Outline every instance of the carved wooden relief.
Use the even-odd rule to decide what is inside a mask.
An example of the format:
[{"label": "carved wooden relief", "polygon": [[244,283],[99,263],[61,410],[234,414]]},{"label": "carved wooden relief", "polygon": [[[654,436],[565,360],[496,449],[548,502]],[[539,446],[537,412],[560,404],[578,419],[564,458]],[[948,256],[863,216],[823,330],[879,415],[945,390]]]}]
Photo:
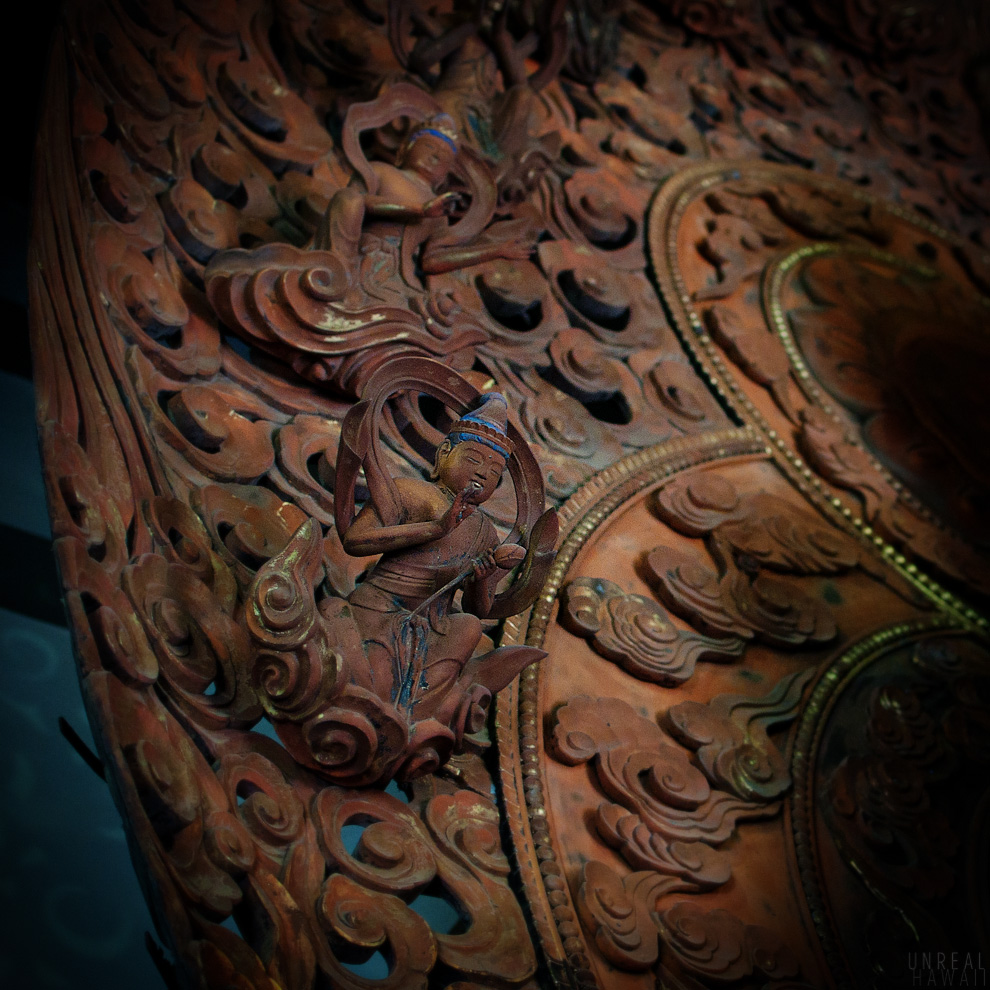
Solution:
[{"label": "carved wooden relief", "polygon": [[[980,510],[983,464],[973,432],[986,424],[985,405],[978,393],[979,327],[987,314],[985,290],[966,243],[945,230],[872,199],[857,189],[781,167],[753,164],[734,169],[706,166],[683,172],[657,197],[651,217],[651,244],[670,274],[659,278],[686,341],[732,401],[787,457],[797,479],[826,495],[838,517],[854,521],[911,560],[937,568],[948,580],[987,593],[986,539]],[[725,224],[745,230],[746,251],[733,255],[724,241]],[[707,231],[693,258],[686,244],[700,228]]]},{"label": "carved wooden relief", "polygon": [[166,979],[201,988],[745,987],[899,986],[906,953],[985,945],[985,796],[957,797],[986,765],[986,597],[990,594],[983,330],[990,307],[988,156],[979,128],[981,14],[942,6],[708,1],[459,2],[70,3],[55,41],[39,154],[31,283],[41,438],[56,549],[86,702],[164,946]]},{"label": "carved wooden relief", "polygon": [[[874,975],[881,985],[898,986],[906,964],[914,897],[930,943],[949,944],[953,936],[928,915],[924,898],[957,896],[945,859],[960,841],[925,789],[966,773],[955,760],[976,758],[947,671],[976,687],[983,653],[961,606],[923,597],[910,574],[868,536],[831,527],[788,480],[788,462],[740,431],[697,441],[680,440],[618,464],[563,505],[563,539],[548,590],[525,622],[513,621],[509,637],[547,650],[548,656],[500,701],[499,724],[508,815],[544,950],[559,966],[559,982],[570,986],[737,985],[857,985],[878,941],[898,933]],[[853,912],[843,885],[869,869]],[[969,936],[978,941],[985,914],[970,921]],[[924,693],[944,669],[947,677],[935,696]]]}]

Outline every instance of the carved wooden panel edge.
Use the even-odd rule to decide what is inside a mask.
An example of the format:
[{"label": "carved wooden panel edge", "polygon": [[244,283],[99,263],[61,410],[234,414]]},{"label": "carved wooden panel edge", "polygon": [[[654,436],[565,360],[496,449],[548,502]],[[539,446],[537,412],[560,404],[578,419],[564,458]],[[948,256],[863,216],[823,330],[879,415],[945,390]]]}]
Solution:
[{"label": "carved wooden panel edge", "polygon": [[785,803],[786,821],[792,831],[794,842],[792,852],[806,899],[806,907],[833,977],[841,990],[846,990],[855,984],[843,953],[827,900],[822,891],[822,872],[819,861],[814,808],[817,798],[814,786],[815,769],[822,733],[830,712],[843,692],[866,668],[897,647],[940,634],[963,635],[972,632],[947,612],[928,617],[896,624],[877,631],[853,644],[821,669],[800,712],[790,753],[790,762],[793,790]]},{"label": "carved wooden panel edge", "polygon": [[[875,532],[864,515],[856,511],[807,464],[796,446],[774,429],[744,390],[709,333],[686,286],[678,254],[677,232],[682,215],[693,201],[724,184],[740,180],[765,180],[769,186],[789,181],[836,192],[915,227],[922,234],[937,237],[961,250],[971,247],[962,237],[897,205],[872,197],[852,184],[794,166],[755,161],[728,161],[692,164],[659,186],[648,212],[647,231],[649,262],[656,287],[669,311],[676,334],[699,368],[701,377],[733,415],[763,436],[771,455],[795,488],[834,524],[879,551],[904,579],[941,609],[948,609],[962,625],[986,634],[990,629],[990,620],[907,557],[903,550]],[[771,308],[771,281],[798,257],[806,257],[809,252],[800,250],[770,264],[763,276],[762,299],[770,323],[781,336],[800,380],[811,376],[801,366],[782,315]],[[826,245],[814,245],[814,250],[823,253],[831,249]],[[903,492],[907,501],[913,501],[910,492]],[[885,471],[878,462],[874,465],[879,472]]]},{"label": "carved wooden panel edge", "polygon": [[[538,670],[529,669],[497,698],[496,723],[501,779],[501,797],[530,914],[555,985],[564,988],[590,988],[599,986],[589,962],[582,931],[547,828],[543,794],[541,756],[544,750],[538,702],[540,683]],[[502,645],[521,643],[536,647],[543,642],[554,605],[570,566],[588,538],[607,517],[644,488],[687,469],[713,462],[725,463],[769,457],[769,448],[747,427],[674,440],[628,456],[597,475],[560,508],[561,534],[560,548],[541,595],[530,610],[505,622]]]}]

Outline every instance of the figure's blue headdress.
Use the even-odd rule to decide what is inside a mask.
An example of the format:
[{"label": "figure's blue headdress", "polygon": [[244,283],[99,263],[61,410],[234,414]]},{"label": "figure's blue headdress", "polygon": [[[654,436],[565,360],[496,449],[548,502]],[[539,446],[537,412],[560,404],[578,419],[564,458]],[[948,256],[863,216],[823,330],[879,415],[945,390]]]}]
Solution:
[{"label": "figure's blue headdress", "polygon": [[440,113],[429,118],[409,132],[405,142],[405,147],[409,147],[420,137],[424,135],[430,135],[445,141],[456,154],[458,150],[458,134],[453,120],[448,114]]},{"label": "figure's blue headdress", "polygon": [[464,440],[469,440],[482,443],[507,458],[511,455],[513,446],[507,435],[507,399],[500,393],[488,393],[476,409],[463,415],[451,428],[448,437],[453,446]]}]

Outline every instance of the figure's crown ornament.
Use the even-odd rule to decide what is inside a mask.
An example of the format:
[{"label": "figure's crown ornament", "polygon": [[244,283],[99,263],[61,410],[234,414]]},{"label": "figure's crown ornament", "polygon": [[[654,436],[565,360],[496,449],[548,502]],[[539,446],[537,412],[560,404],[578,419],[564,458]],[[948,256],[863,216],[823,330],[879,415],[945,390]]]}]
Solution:
[{"label": "figure's crown ornament", "polygon": [[450,429],[448,436],[453,444],[465,440],[473,440],[482,443],[508,458],[512,454],[513,446],[507,435],[507,399],[500,393],[494,392],[486,395],[476,409],[463,415]]},{"label": "figure's crown ornament", "polygon": [[428,135],[436,137],[446,142],[456,154],[458,150],[458,144],[459,136],[453,118],[445,113],[439,113],[429,117],[410,131],[406,139],[405,148],[410,147],[418,138]]}]

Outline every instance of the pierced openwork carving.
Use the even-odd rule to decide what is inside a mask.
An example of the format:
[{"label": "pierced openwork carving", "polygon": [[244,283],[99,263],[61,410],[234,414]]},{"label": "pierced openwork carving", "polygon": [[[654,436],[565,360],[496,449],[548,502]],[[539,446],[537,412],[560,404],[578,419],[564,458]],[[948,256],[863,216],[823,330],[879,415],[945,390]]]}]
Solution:
[{"label": "pierced openwork carving", "polygon": [[[367,383],[362,402],[344,419],[336,464],[335,518],[344,552],[362,559],[380,555],[346,599],[328,594],[317,601],[314,592],[323,577],[323,541],[313,521],[304,522],[281,552],[262,566],[248,589],[244,621],[257,649],[246,674],[292,756],[337,783],[362,786],[398,778],[404,781],[439,769],[468,734],[483,730],[491,698],[524,668],[546,654],[526,647],[489,648],[480,619],[501,619],[529,606],[539,592],[552,560],[557,531],[555,510],[542,511],[544,498],[539,469],[517,431],[507,432],[505,398],[493,392],[475,408],[465,408],[437,452],[433,481],[387,477],[379,434],[383,403],[397,390],[413,390],[462,406],[474,390],[467,382],[427,359],[393,360]],[[508,464],[517,498],[516,526],[505,544],[479,507],[493,495]],[[364,470],[370,501],[356,516],[353,501],[360,470]],[[500,579],[518,566],[516,580],[500,594],[495,592]],[[462,609],[453,603],[457,591],[462,591]]]},{"label": "pierced openwork carving", "polygon": [[[880,11],[870,4],[581,0],[464,4],[259,0],[237,3],[68,4],[56,38],[37,169],[31,285],[41,436],[56,550],[86,699],[177,983],[206,988],[418,987],[605,986],[618,966],[629,985],[831,985],[839,946],[863,960],[862,945],[817,923],[832,896],[877,911],[853,875],[823,893],[808,878],[807,843],[827,840],[855,853],[912,846],[918,865],[899,873],[880,857],[868,881],[887,898],[942,895],[955,864],[920,790],[908,810],[883,804],[892,759],[934,775],[946,750],[983,753],[978,676],[948,677],[955,703],[911,685],[848,700],[869,739],[843,739],[838,762],[795,774],[829,666],[884,628],[986,629],[972,604],[990,589],[987,561],[979,337],[990,290],[986,151],[979,132],[979,70],[959,78],[986,21],[928,0]],[[826,778],[836,814],[812,836],[805,791]],[[807,844],[784,832],[791,778]],[[858,807],[871,807],[885,829],[864,834]],[[497,755],[485,713],[499,689]]]}]

